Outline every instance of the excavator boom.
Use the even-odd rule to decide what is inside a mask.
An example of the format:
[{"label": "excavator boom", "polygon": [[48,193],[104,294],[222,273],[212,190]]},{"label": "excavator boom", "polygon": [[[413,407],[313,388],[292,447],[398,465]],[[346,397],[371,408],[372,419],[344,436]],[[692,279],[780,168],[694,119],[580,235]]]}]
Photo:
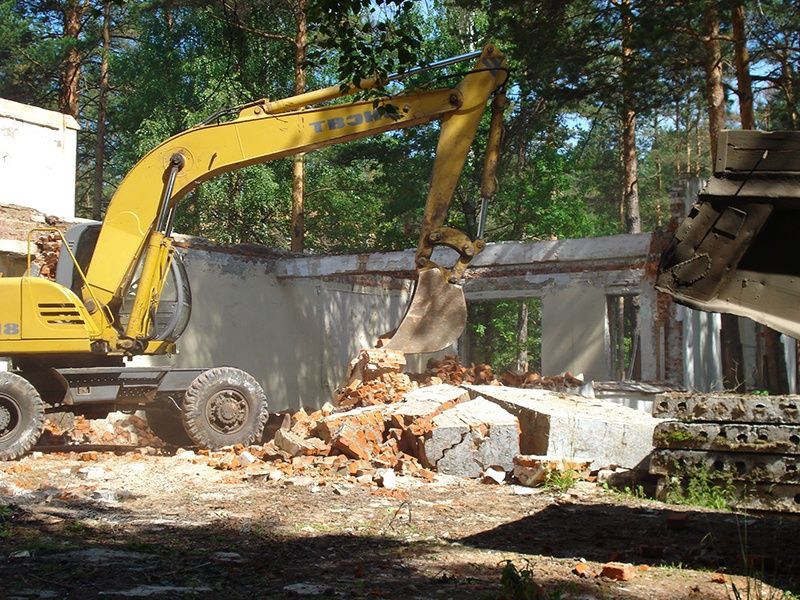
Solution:
[{"label": "excavator boom", "polygon": [[[430,341],[412,348],[406,343],[395,342],[408,351],[434,351],[447,337],[446,347],[463,329],[463,319],[442,316],[451,302],[454,316],[464,311],[463,293],[454,287],[470,259],[482,249],[482,242],[474,242],[465,234],[441,227],[488,100],[505,82],[507,74],[504,55],[492,45],[487,45],[478,56],[474,68],[454,87],[399,95],[386,100],[397,111],[384,111],[369,101],[307,107],[356,92],[356,87],[343,91],[336,86],[277,101],[262,100],[244,105],[235,119],[219,123],[206,123],[183,132],[166,141],[142,158],[123,180],[110,203],[87,274],[83,295],[99,330],[108,332],[111,351],[149,352],[146,345],[152,312],[157,305],[172,252],[170,233],[173,214],[179,200],[204,181],[220,173],[356,139],[439,120],[442,127],[415,261],[419,270],[436,269],[443,281],[432,284],[433,276],[420,277],[413,315],[434,315],[422,321],[415,335],[420,337],[430,321],[438,321],[440,333],[428,332]],[[124,330],[113,322],[138,266],[142,265],[134,305]],[[449,245],[461,256],[453,269],[440,268],[429,260],[436,245]],[[429,311],[431,293],[445,293],[450,300],[439,302],[440,311]],[[375,79],[361,81],[361,88],[378,85]]]}]

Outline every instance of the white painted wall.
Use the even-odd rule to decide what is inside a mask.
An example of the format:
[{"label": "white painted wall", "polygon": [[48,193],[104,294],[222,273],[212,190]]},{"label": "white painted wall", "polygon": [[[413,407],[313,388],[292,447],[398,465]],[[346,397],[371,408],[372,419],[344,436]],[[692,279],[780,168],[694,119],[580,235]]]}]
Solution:
[{"label": "white painted wall", "polygon": [[545,375],[555,375],[569,371],[575,375],[583,373],[585,380],[608,380],[608,345],[606,341],[606,293],[604,289],[592,286],[590,282],[584,282],[565,289],[553,290],[542,298],[542,370]]},{"label": "white painted wall", "polygon": [[13,204],[34,208],[48,215],[54,215],[66,220],[74,219],[75,192],[76,138],[79,127],[74,117],[0,98],[0,200],[0,204]]}]

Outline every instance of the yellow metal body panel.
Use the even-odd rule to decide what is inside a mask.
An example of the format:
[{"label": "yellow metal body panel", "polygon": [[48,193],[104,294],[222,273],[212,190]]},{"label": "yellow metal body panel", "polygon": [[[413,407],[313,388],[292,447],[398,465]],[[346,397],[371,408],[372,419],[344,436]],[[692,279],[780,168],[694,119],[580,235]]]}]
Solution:
[{"label": "yellow metal body panel", "polygon": [[22,329],[22,339],[89,339],[97,336],[99,332],[80,299],[70,290],[54,282],[39,277],[22,277],[21,281]]},{"label": "yellow metal body panel", "polygon": [[[18,277],[14,278],[0,278],[0,352],[0,356],[34,353],[89,353],[91,340],[99,333],[81,301],[73,292],[49,280],[35,277]],[[15,325],[16,335],[2,335],[2,331],[8,331],[6,324]]]},{"label": "yellow metal body panel", "polygon": [[21,279],[17,277],[11,278],[0,277],[0,356],[6,343],[21,339]]}]

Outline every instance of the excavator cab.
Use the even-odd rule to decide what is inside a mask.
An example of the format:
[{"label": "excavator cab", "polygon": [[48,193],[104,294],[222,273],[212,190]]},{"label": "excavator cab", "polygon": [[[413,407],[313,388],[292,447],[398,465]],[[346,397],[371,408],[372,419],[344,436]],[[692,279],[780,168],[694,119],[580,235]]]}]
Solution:
[{"label": "excavator cab", "polygon": [[662,255],[655,288],[671,295],[680,303],[699,310],[728,313],[747,317],[796,338],[800,337],[800,234],[800,132],[737,131],[721,131],[713,176],[698,196],[697,201],[676,231],[668,249]]}]

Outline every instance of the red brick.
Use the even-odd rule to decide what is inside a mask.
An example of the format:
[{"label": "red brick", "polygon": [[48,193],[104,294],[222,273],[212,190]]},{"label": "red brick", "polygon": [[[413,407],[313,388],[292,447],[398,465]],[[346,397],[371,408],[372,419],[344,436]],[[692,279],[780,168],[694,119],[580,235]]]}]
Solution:
[{"label": "red brick", "polygon": [[618,581],[627,581],[633,578],[634,574],[634,569],[633,565],[629,563],[610,562],[603,565],[601,573],[601,576]]}]

